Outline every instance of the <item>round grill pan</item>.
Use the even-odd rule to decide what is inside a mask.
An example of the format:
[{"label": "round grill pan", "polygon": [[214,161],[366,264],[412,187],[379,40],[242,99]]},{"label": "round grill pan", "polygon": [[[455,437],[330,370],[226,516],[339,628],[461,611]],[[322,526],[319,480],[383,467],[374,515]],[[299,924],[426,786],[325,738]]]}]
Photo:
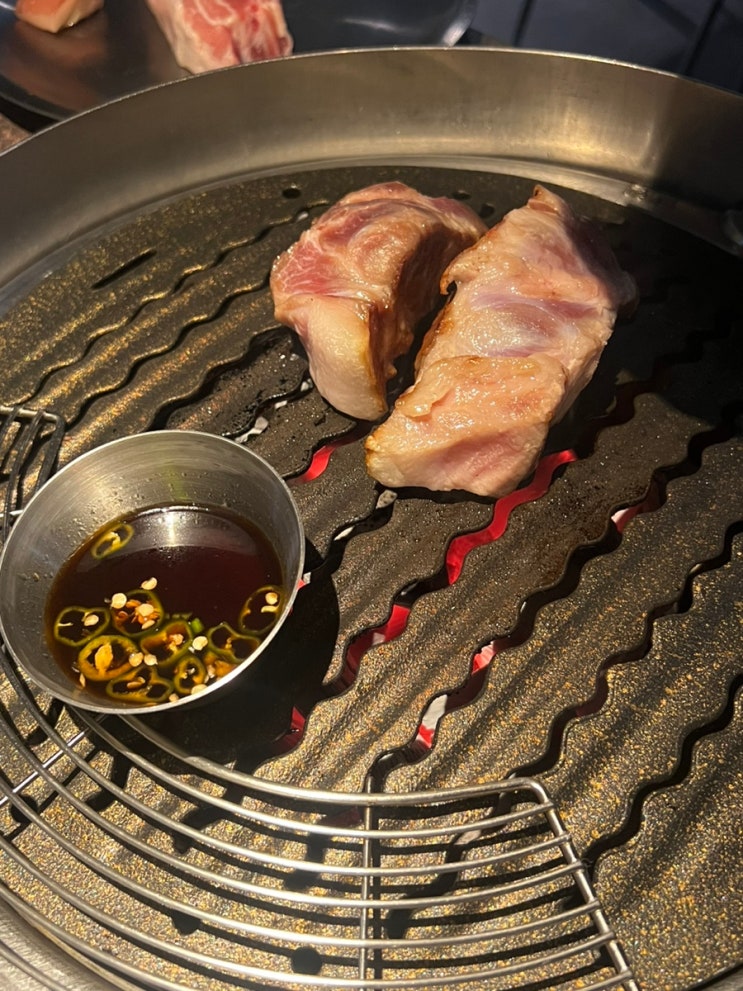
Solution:
[{"label": "round grill pan", "polygon": [[[376,617],[362,574],[379,551],[384,571],[414,564],[422,592],[401,645],[431,644],[429,631],[447,629],[436,649],[451,664],[413,682],[407,721],[440,688],[455,690],[463,656],[500,633],[507,657],[538,656],[543,644],[554,643],[561,609],[577,611],[589,640],[576,651],[588,674],[610,665],[608,705],[588,690],[586,711],[534,713],[522,726],[560,735],[561,721],[574,724],[567,743],[586,735],[578,771],[559,746],[549,754],[509,729],[481,732],[500,700],[503,665],[469,689],[442,723],[430,758],[414,750],[387,774],[389,793],[358,800],[364,821],[354,820],[359,742],[338,780],[351,782],[352,796],[322,791],[323,761],[309,759],[304,790],[302,757],[322,742],[323,719],[351,714],[360,688],[374,684],[374,667],[363,656],[350,690],[318,707],[294,756],[261,767],[264,757],[191,726],[95,727],[47,708],[35,730],[24,705],[7,704],[7,840],[20,849],[37,830],[57,830],[58,807],[43,788],[52,782],[103,820],[146,807],[156,789],[154,835],[175,815],[177,850],[159,851],[177,876],[179,855],[197,870],[211,834],[231,868],[244,854],[244,814],[269,815],[251,848],[265,855],[275,813],[315,804],[329,844],[308,859],[327,856],[346,879],[348,842],[370,830],[390,845],[364,863],[361,898],[376,911],[374,883],[414,811],[418,859],[431,855],[421,837],[454,830],[444,869],[430,889],[413,882],[426,863],[404,861],[405,899],[427,896],[462,907],[451,857],[494,862],[525,833],[529,863],[544,849],[561,849],[566,867],[548,860],[544,871],[567,871],[590,900],[567,836],[530,784],[488,785],[496,771],[543,774],[568,806],[582,853],[598,859],[614,913],[632,901],[630,860],[651,865],[655,833],[634,823],[654,774],[667,785],[652,796],[654,829],[715,781],[711,810],[735,790],[739,766],[725,759],[739,733],[740,643],[730,631],[731,592],[741,560],[736,482],[739,477],[739,311],[734,290],[740,272],[737,209],[743,200],[742,148],[728,137],[743,132],[741,98],[659,73],[591,60],[523,52],[472,50],[401,50],[302,57],[184,80],[116,103],[51,128],[0,158],[0,200],[4,224],[0,271],[8,404],[50,397],[68,422],[60,460],[116,432],[189,424],[242,437],[295,480],[320,576],[302,619],[318,645],[332,641],[339,612],[371,629]],[[491,507],[476,501],[408,499],[386,509],[358,465],[355,427],[316,398],[292,338],[273,325],[264,279],[270,261],[325,205],[349,188],[393,174],[432,192],[466,196],[489,219],[522,200],[533,180],[552,183],[606,226],[616,249],[646,277],[639,335],[612,351],[579,413],[597,434],[577,449],[578,463],[556,471],[545,496],[515,513],[498,547],[472,556],[459,584],[441,585],[436,549],[486,525]],[[83,970],[6,910],[6,958],[12,979],[61,988],[131,986],[128,954],[120,954],[120,977],[96,970],[140,924],[127,897],[109,907],[110,946],[97,930]],[[593,725],[611,737],[647,694],[636,660],[663,675],[677,650],[687,679],[701,650],[709,651],[711,675],[657,724],[666,743],[648,766],[602,774],[601,749],[590,746]],[[338,438],[344,442],[315,486],[299,481],[319,445]],[[678,972],[707,980],[736,962],[731,952],[684,964]],[[323,980],[302,940],[290,948],[296,980]],[[600,625],[614,614],[657,625],[658,640]],[[344,627],[334,652],[307,656],[336,684],[340,682]],[[387,938],[408,936],[412,918],[407,902],[385,921]],[[524,573],[540,587],[516,632],[509,616],[524,595]],[[644,511],[620,543],[612,515],[626,503]],[[575,894],[550,887],[534,898],[576,912]],[[203,946],[188,917],[171,916],[183,945]],[[397,742],[383,704],[372,747]],[[88,341],[84,372],[62,349],[78,335]],[[488,598],[493,573],[501,584],[492,613],[475,608],[473,590]],[[65,876],[56,897],[87,898],[81,881]],[[523,747],[520,760],[487,748],[502,737]],[[553,453],[582,436],[574,422],[551,442]],[[306,898],[307,882],[294,877],[282,901]],[[228,888],[250,898],[250,877],[231,874]],[[341,523],[355,527],[339,562],[336,532]],[[29,748],[36,762],[27,781],[14,762]],[[102,851],[110,880],[122,851],[115,844]],[[595,784],[600,816],[585,798],[582,775]],[[550,954],[566,939],[540,922]],[[414,539],[424,514],[433,541],[418,548]],[[550,532],[550,554],[533,554],[534,536]],[[517,830],[532,805],[548,819]],[[19,887],[8,905],[39,902]],[[583,937],[603,939],[601,914]],[[306,696],[290,719],[298,735]],[[368,705],[364,732],[374,728],[375,706]],[[714,856],[708,870],[725,892]],[[321,561],[338,578],[323,584]],[[394,642],[375,655],[396,659]],[[277,864],[275,878],[287,883],[285,865]],[[91,854],[80,836],[80,865]],[[665,904],[654,923],[669,925]],[[690,524],[703,505],[704,525]]]}]

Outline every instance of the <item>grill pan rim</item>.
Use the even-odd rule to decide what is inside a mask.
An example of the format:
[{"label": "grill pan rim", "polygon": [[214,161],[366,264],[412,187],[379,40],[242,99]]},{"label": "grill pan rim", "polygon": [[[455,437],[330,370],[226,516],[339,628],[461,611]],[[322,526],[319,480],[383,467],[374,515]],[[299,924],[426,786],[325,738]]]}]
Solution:
[{"label": "grill pan rim", "polygon": [[[0,250],[0,287],[88,231],[184,192],[232,179],[328,165],[439,159],[464,168],[467,162],[529,161],[577,175],[608,176],[716,211],[743,203],[743,150],[727,140],[727,134],[743,133],[743,96],[659,70],[588,56],[494,48],[398,48],[308,54],[226,69],[159,85],[62,121],[0,155],[0,210],[5,218],[5,238]],[[48,162],[55,161],[55,182],[49,183]]]},{"label": "grill pan rim", "polygon": [[[55,149],[55,144],[46,139],[53,133],[57,136],[54,139],[55,142],[61,142],[62,146],[68,146],[67,137],[69,136],[76,141],[75,135],[85,134],[89,132],[85,129],[81,132],[77,128],[87,122],[88,115],[85,115],[86,121],[80,120],[76,120],[65,122],[47,132],[32,139],[28,142],[9,153],[0,160],[0,178],[6,174],[18,174],[18,170],[22,167],[24,161],[28,162],[29,160],[26,155],[31,153],[31,149],[38,149],[33,151],[32,161],[35,163],[37,154],[42,157],[47,161],[49,160],[48,155]],[[616,67],[632,69],[633,73],[637,71],[635,67],[625,66],[621,63],[604,63],[603,60],[582,58],[578,58],[570,56],[549,56],[550,64],[564,64],[566,60],[572,65],[577,63],[584,64],[593,64],[597,63],[603,65],[607,64]],[[129,113],[132,109],[133,104],[137,101],[136,106],[139,107],[144,105],[138,96],[134,97],[129,97],[116,103],[126,104],[126,112],[117,110],[113,111],[110,107],[104,108],[100,111],[91,111],[89,116],[100,113],[106,115],[106,121],[118,120],[120,113],[125,113],[125,116],[129,116]],[[131,212],[131,210],[137,209],[161,202],[161,198],[156,197],[155,199],[145,200],[140,204],[135,204],[131,205],[125,209],[123,214],[112,213],[106,217],[106,222],[115,220],[116,216],[124,216]],[[599,175],[603,174],[601,169],[597,167],[596,169],[586,168],[582,164],[580,168],[576,163],[574,174],[578,176],[585,174],[591,176]],[[671,74],[661,73],[649,70],[639,70],[645,77],[648,73],[654,77],[659,77],[674,79],[674,84],[678,81]],[[318,63],[314,60],[325,59],[329,56],[298,56],[296,62],[308,62],[312,60],[312,66]],[[224,181],[237,177],[237,173],[223,176],[217,175],[213,176],[209,181],[215,183]],[[182,88],[175,91],[180,95],[183,91],[183,86],[180,82],[155,88],[159,91],[167,89],[169,93],[172,87],[178,86]],[[743,102],[739,98],[735,97],[732,106],[736,107],[736,113],[739,117],[743,112]],[[282,173],[291,169],[293,171],[302,162],[296,163],[292,162],[283,164],[280,169]],[[5,189],[6,193],[0,193],[0,197],[3,198],[11,195],[6,191],[13,188],[4,182],[0,184],[0,189]],[[251,72],[253,67],[246,67],[247,72],[242,72],[241,78],[248,78],[248,73]],[[193,92],[205,90],[206,86],[199,85],[194,87]],[[466,163],[472,159],[464,158],[462,162],[458,160],[457,164],[461,167],[464,162],[466,168]],[[435,64],[439,64],[439,57],[441,53],[436,51],[434,60]],[[42,251],[38,257],[39,261],[47,256]],[[267,165],[264,170],[264,174],[271,171],[271,167]],[[704,84],[689,84],[696,89]],[[176,195],[180,190],[171,190],[170,195]],[[249,78],[254,79],[259,76],[256,72]],[[148,98],[150,94],[142,94],[142,98]],[[510,57],[516,53],[507,52],[506,54]],[[398,158],[401,162],[405,159],[402,155]],[[387,59],[392,53],[384,53]],[[714,88],[711,87],[704,87],[705,90],[710,90]],[[367,162],[371,160],[364,157],[363,162]],[[396,795],[394,800],[399,801],[399,796]],[[79,149],[78,149],[75,155],[76,162]],[[76,185],[76,191],[79,192],[80,187]],[[389,158],[389,153],[382,157]],[[427,796],[430,800],[430,793],[426,793]],[[242,171],[239,176],[246,175]],[[523,53],[526,54],[541,54],[539,53]],[[193,187],[187,186],[188,191]],[[192,82],[187,79],[186,84]],[[724,93],[724,91],[716,91],[719,93]],[[193,81],[198,84],[198,79]],[[170,97],[165,101],[170,102]],[[101,119],[96,116],[95,120]],[[80,181],[82,184],[83,180],[81,177]],[[64,136],[64,141],[62,141],[62,136]],[[13,191],[15,197],[16,190]],[[160,100],[159,95],[156,99]],[[243,70],[237,70],[238,73]],[[684,88],[686,84],[684,80]],[[738,196],[740,192],[738,189]],[[12,244],[12,237],[10,241]]]}]

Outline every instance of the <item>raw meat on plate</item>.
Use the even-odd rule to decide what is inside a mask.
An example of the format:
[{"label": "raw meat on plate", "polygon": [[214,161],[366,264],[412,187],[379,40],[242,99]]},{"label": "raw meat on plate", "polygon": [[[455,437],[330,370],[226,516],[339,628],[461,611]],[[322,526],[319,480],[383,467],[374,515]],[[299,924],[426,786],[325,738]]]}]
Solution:
[{"label": "raw meat on plate", "polygon": [[634,306],[637,290],[631,277],[622,270],[600,231],[592,223],[578,218],[560,197],[539,186],[525,206],[512,211],[474,246],[458,255],[440,280],[442,293],[454,282],[456,289],[427,334],[417,360],[415,384],[399,398],[390,416],[366,439],[367,469],[373,477],[389,487],[420,486],[435,490],[459,489],[494,498],[511,492],[533,468],[541,452],[550,426],[564,414],[593,375],[619,310]]},{"label": "raw meat on plate", "polygon": [[285,21],[281,0],[147,0],[148,5],[169,43],[178,64],[192,73],[196,73],[250,62],[270,59],[288,55],[292,50],[293,42]]},{"label": "raw meat on plate", "polygon": [[63,29],[70,27],[102,8],[104,0],[17,0],[15,10],[17,18],[36,27],[56,34]]},{"label": "raw meat on plate", "polygon": [[487,227],[467,205],[451,199],[426,197],[398,181],[373,185],[347,195],[325,213],[273,264],[271,282],[277,320],[295,329],[307,350],[311,377],[320,393],[340,411],[363,420],[375,420],[387,409],[386,386],[395,371],[393,362],[412,347],[414,326],[433,309],[440,297],[438,285],[444,268],[462,249],[474,243]]}]

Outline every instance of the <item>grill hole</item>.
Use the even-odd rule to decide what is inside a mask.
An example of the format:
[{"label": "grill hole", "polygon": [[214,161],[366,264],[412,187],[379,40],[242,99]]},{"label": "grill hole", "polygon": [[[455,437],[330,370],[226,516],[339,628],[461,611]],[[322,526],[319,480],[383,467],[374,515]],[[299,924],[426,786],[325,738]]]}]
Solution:
[{"label": "grill hole", "polygon": [[285,198],[289,199],[293,199],[297,198],[301,196],[301,190],[297,185],[292,185],[287,187],[282,190],[282,194]]},{"label": "grill hole", "polygon": [[291,965],[294,972],[309,975],[316,975],[321,971],[323,962],[319,953],[311,947],[301,947],[294,951],[291,957]]},{"label": "grill hole", "polygon": [[191,934],[199,928],[199,922],[195,917],[182,912],[174,911],[171,914],[173,924],[179,933],[186,935]]},{"label": "grill hole", "polygon": [[[52,699],[45,713],[45,718],[52,727],[56,727],[64,708],[64,704],[60,701],[56,699]],[[44,743],[47,738],[47,734],[42,727],[36,726],[28,735],[25,740],[26,745],[31,748],[36,747]]]},{"label": "grill hole", "polygon": [[[114,755],[109,775],[110,782],[125,790],[131,768],[128,758],[120,754]],[[114,793],[106,789],[100,788],[86,799],[86,804],[93,810],[100,813],[115,803]]]},{"label": "grill hole", "polygon": [[[17,806],[13,805],[10,810],[12,819],[20,825],[27,825],[29,821],[29,818],[24,811]],[[37,800],[32,796],[26,796],[24,800],[28,808],[32,811],[38,813],[39,809]]]},{"label": "grill hole", "polygon": [[143,264],[150,260],[156,253],[154,249],[149,249],[113,271],[96,282],[92,284],[92,289],[99,289],[104,288],[117,280],[135,270]]}]

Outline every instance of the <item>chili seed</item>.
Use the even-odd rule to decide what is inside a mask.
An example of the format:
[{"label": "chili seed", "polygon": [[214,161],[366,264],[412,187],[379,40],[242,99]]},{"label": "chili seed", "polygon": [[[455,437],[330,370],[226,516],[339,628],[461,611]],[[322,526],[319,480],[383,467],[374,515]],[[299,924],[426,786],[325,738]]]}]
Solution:
[{"label": "chili seed", "polygon": [[142,582],[140,587],[145,590],[150,590],[154,589],[157,585],[157,578],[152,577]]},{"label": "chili seed", "polygon": [[127,603],[127,599],[125,593],[117,593],[112,596],[111,601],[111,605],[113,609],[120,610],[124,608]]},{"label": "chili seed", "polygon": [[113,660],[113,651],[111,645],[107,643],[105,643],[96,650],[94,657],[94,664],[98,671],[102,673],[109,668]]}]

